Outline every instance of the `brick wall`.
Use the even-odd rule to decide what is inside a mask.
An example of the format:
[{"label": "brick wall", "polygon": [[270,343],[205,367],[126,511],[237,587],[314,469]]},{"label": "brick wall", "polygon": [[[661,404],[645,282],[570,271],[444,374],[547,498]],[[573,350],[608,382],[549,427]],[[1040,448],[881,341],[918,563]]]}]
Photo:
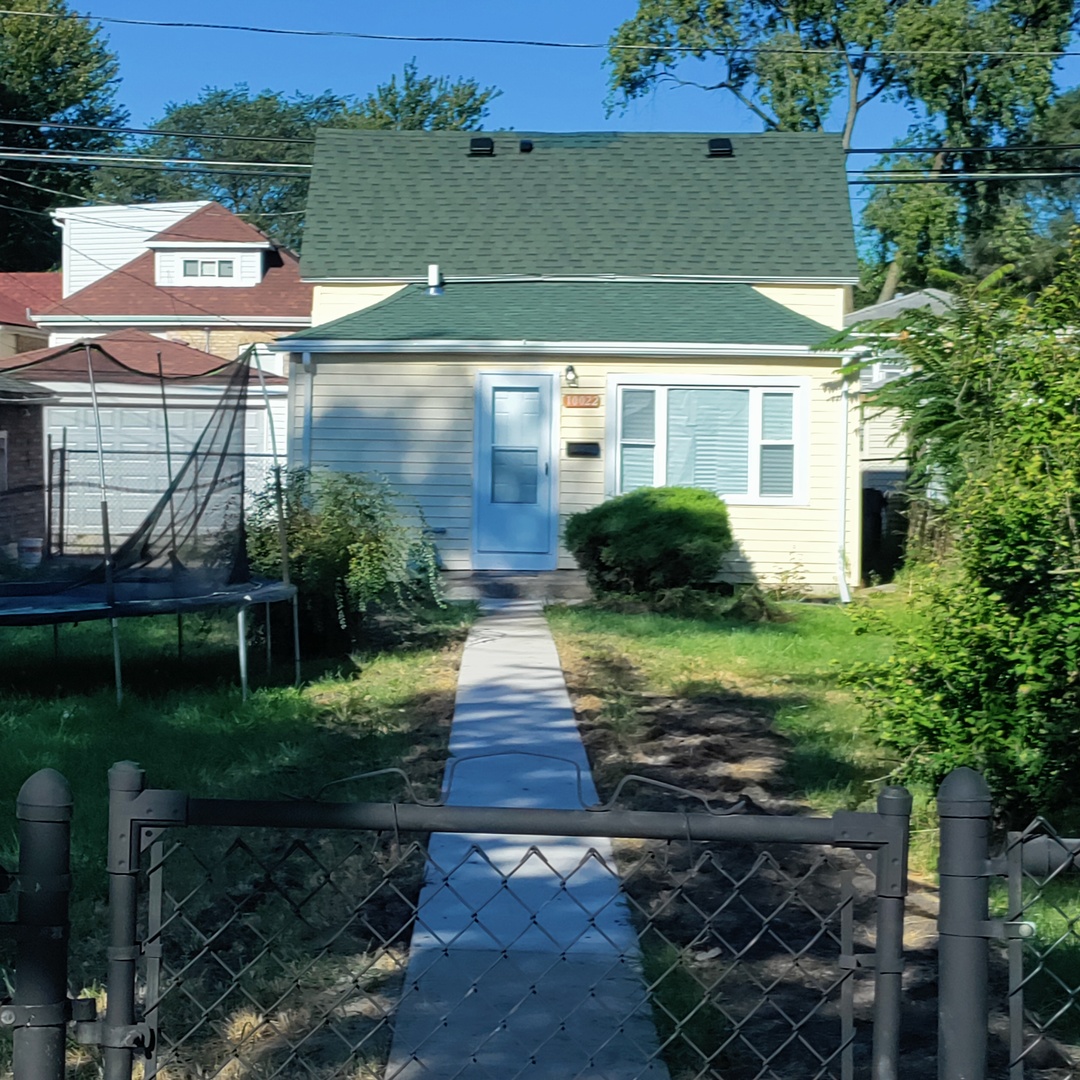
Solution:
[{"label": "brick wall", "polygon": [[0,543],[12,543],[23,537],[43,537],[45,533],[46,500],[44,487],[43,410],[41,406],[0,403],[0,431],[7,434],[6,491],[3,475],[0,475]]},{"label": "brick wall", "polygon": [[273,341],[289,332],[284,330],[275,332],[270,331],[238,329],[213,329],[209,331],[198,329],[175,329],[167,331],[167,336],[171,340],[184,342],[195,348],[202,350],[229,360],[235,359],[242,347],[255,343],[263,343]]}]

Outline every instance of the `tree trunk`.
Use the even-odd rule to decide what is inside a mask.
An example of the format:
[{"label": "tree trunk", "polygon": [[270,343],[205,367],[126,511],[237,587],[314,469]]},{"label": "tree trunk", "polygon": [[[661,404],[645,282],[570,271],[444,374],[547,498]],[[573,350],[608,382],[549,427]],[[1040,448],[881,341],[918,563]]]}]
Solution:
[{"label": "tree trunk", "polygon": [[893,299],[900,283],[902,270],[902,254],[899,250],[889,265],[885,279],[877,300],[879,304]]}]

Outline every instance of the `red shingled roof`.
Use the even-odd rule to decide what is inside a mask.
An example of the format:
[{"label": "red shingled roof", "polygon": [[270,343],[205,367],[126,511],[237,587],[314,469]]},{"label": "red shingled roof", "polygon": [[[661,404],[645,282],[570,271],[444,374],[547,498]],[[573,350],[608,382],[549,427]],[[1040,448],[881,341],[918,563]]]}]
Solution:
[{"label": "red shingled roof", "polygon": [[206,206],[194,212],[152,237],[148,243],[152,245],[157,241],[181,242],[185,241],[198,242],[259,243],[268,244],[267,237],[256,228],[243,220],[217,202],[211,202]]},{"label": "red shingled roof", "polygon": [[245,316],[260,317],[310,317],[313,286],[300,282],[299,257],[281,248],[265,253],[266,267],[262,283],[248,287],[194,286],[159,286],[155,284],[154,251],[147,251],[127,264],[50,307],[34,309],[37,314],[60,316],[67,314],[91,317],[101,315],[162,316],[165,322],[169,316],[212,316],[229,318],[242,323]]},{"label": "red shingled roof", "polygon": [[[158,354],[161,354],[162,368],[166,379],[187,379],[213,382],[227,380],[236,364],[179,342],[168,341],[140,330],[124,329],[97,338],[85,338],[74,343],[35,350],[0,359],[0,371],[9,376],[44,381],[87,381],[86,345],[90,346],[91,362],[95,377],[111,383],[144,383],[149,379],[158,380]],[[285,384],[288,380],[267,374],[266,381],[272,384]]]},{"label": "red shingled roof", "polygon": [[31,327],[35,325],[26,314],[27,308],[39,311],[59,300],[62,293],[62,274],[55,272],[1,272],[0,277],[0,323],[8,325]]}]

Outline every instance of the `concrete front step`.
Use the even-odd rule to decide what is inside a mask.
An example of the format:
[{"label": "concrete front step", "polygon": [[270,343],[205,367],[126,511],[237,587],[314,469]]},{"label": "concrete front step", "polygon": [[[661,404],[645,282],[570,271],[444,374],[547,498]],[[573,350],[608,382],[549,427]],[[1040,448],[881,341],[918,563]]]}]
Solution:
[{"label": "concrete front step", "polygon": [[525,599],[546,602],[585,600],[591,596],[583,570],[557,570],[531,573],[500,571],[443,571],[440,576],[446,598],[450,600]]}]

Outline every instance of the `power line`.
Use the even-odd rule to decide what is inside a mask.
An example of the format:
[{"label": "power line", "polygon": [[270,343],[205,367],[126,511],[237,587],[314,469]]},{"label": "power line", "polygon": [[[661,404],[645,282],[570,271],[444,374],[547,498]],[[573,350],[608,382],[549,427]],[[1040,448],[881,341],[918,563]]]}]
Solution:
[{"label": "power line", "polygon": [[232,135],[221,133],[186,132],[151,128],[115,127],[42,120],[29,120],[0,118],[0,125],[19,127],[42,128],[163,137],[233,141],[240,142],[299,144],[314,144],[315,139],[304,137]]},{"label": "power line", "polygon": [[928,147],[852,148],[846,149],[843,153],[851,155],[880,155],[887,156],[907,154],[970,153],[1014,153],[1041,152],[1059,150],[1080,150],[1080,143],[1068,143],[1064,144],[1014,144],[999,146],[952,146]]},{"label": "power line", "polygon": [[[669,52],[693,54],[701,51],[698,47],[650,43],[572,42],[535,39],[513,39],[443,35],[378,34],[343,30],[310,30],[235,24],[134,19],[67,12],[47,12],[0,9],[0,16],[36,17],[55,20],[74,19],[110,24],[172,29],[193,29],[231,31],[280,36],[437,44],[477,44],[575,50],[599,50]],[[1012,50],[899,49],[895,50],[859,50],[856,55],[874,57],[947,56],[970,57],[1033,57],[1060,58],[1078,56],[1080,52],[1060,50]],[[752,54],[833,55],[850,55],[847,50],[839,48],[801,48],[736,45],[725,51]]]},{"label": "power line", "polygon": [[996,172],[989,171],[971,172],[950,172],[938,174],[922,173],[915,170],[892,173],[883,173],[865,177],[848,179],[846,183],[855,185],[868,184],[954,183],[991,180],[1004,181],[1039,179],[1060,179],[1080,177],[1080,169],[1045,171]]},{"label": "power line", "polygon": [[258,169],[267,168],[309,170],[313,167],[308,163],[262,162],[191,158],[176,158],[121,154],[91,151],[68,152],[60,150],[29,150],[13,147],[0,146],[0,157],[6,160],[37,160],[52,161],[78,158],[91,163],[102,162],[171,165],[189,165],[233,167],[238,166],[252,166]]},{"label": "power line", "polygon": [[201,173],[211,176],[238,176],[251,178],[301,180],[306,179],[306,175],[266,171],[251,168],[243,169],[234,169],[211,167],[198,167],[195,161],[188,166],[174,167],[163,165],[128,163],[108,159],[82,160],[73,155],[50,157],[15,155],[0,151],[0,161],[10,161],[25,165],[35,161],[46,161],[52,168],[73,167],[131,169],[141,169],[145,171],[167,173],[176,176]]}]

